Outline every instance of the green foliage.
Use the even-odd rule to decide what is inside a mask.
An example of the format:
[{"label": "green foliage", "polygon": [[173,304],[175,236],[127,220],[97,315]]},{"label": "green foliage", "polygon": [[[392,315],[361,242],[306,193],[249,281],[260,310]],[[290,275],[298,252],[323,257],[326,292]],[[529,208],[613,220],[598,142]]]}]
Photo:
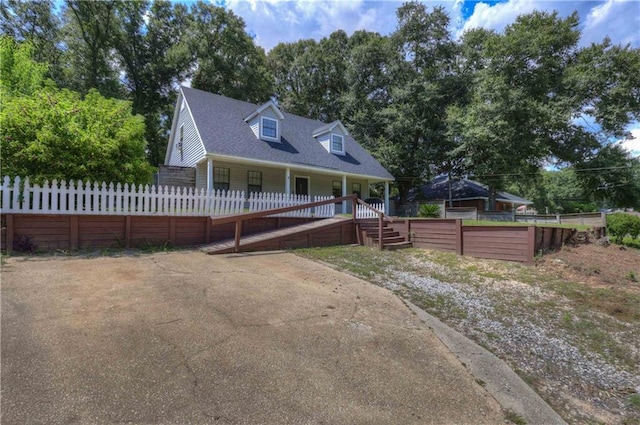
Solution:
[{"label": "green foliage", "polygon": [[607,231],[613,238],[614,242],[621,244],[624,238],[628,236],[632,239],[637,239],[640,234],[640,218],[639,216],[623,213],[615,213],[607,215]]},{"label": "green foliage", "polygon": [[440,205],[436,204],[422,204],[419,208],[418,213],[418,217],[429,218],[439,218],[440,216]]},{"label": "green foliage", "polygon": [[2,95],[22,94],[29,95],[41,88],[44,82],[47,69],[47,65],[35,62],[31,59],[33,54],[33,46],[29,43],[24,43],[20,44],[10,37],[2,36],[0,39],[0,88]]},{"label": "green foliage", "polygon": [[229,10],[199,1],[191,7],[189,43],[193,51],[197,68],[192,81],[192,87],[238,99],[253,102],[263,102],[269,99],[272,92],[272,81],[265,64],[265,54],[262,48],[257,47],[250,36],[246,33],[244,21]]},{"label": "green foliage", "polygon": [[152,170],[145,157],[144,121],[141,116],[132,116],[129,102],[105,98],[92,89],[83,100],[79,94],[65,89],[48,88],[30,96],[9,96],[4,99],[0,119],[2,126],[0,135],[2,142],[3,174],[30,177],[35,180],[52,179],[79,179],[95,181],[141,183],[150,182]]}]

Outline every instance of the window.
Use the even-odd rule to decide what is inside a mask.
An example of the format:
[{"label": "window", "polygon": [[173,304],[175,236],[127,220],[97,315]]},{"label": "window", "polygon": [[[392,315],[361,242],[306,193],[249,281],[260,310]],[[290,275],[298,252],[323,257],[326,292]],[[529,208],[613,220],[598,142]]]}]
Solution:
[{"label": "window", "polygon": [[337,198],[342,196],[342,182],[340,181],[333,181],[332,184],[332,189],[333,195],[336,199]]},{"label": "window", "polygon": [[186,102],[184,98],[183,98],[181,103],[181,107],[180,109],[181,111],[184,110],[185,106],[186,106]]},{"label": "window", "polygon": [[332,134],[332,151],[337,152],[344,152],[344,141],[343,136],[334,134]]},{"label": "window", "polygon": [[247,175],[248,185],[248,193],[257,192],[262,192],[262,172],[252,171],[248,171],[248,177]]},{"label": "window", "polygon": [[359,183],[353,183],[352,186],[352,194],[356,194],[358,198],[361,198],[361,184]]},{"label": "window", "polygon": [[214,167],[213,171],[214,173],[214,190],[223,190],[228,191],[230,186],[230,172],[229,168],[224,168]]},{"label": "window", "polygon": [[181,161],[184,161],[183,149],[184,135],[184,125],[182,125],[180,126],[179,135],[179,141],[177,145],[178,151],[179,149]]},{"label": "window", "polygon": [[264,117],[262,119],[262,136],[267,138],[276,139],[277,137],[277,126],[278,124],[276,120]]}]

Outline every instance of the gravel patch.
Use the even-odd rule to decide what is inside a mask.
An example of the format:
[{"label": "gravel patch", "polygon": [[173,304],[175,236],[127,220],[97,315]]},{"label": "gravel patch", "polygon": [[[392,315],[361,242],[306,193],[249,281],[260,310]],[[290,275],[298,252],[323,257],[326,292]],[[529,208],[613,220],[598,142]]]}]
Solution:
[{"label": "gravel patch", "polygon": [[[450,272],[447,268],[424,259],[412,257],[407,268],[388,267],[384,274],[376,276],[376,283],[395,291],[405,292],[405,296],[424,300],[423,307],[460,332],[475,340],[506,361],[516,370],[571,423],[608,423],[619,424],[640,423],[640,414],[629,402],[629,396],[640,392],[640,367],[622,363],[607,355],[609,349],[605,346],[601,351],[589,349],[573,326],[578,326],[580,317],[584,317],[584,312],[574,312],[566,299],[538,286],[511,280],[499,280],[480,276],[471,282],[444,282],[429,276],[430,271],[442,275]],[[632,325],[616,321],[615,325],[623,329],[616,333],[602,333],[603,343],[613,343],[630,353],[631,358],[636,358],[640,346],[637,323]],[[592,323],[608,323],[616,320],[591,311],[588,317]],[[534,307],[544,302],[553,302],[554,308]],[[586,328],[582,332],[595,332],[598,330]]]}]

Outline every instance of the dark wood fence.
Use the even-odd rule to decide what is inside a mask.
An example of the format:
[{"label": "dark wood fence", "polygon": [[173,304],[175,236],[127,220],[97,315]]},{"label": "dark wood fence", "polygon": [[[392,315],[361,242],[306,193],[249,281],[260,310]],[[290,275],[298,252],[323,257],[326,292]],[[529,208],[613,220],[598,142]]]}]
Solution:
[{"label": "dark wood fence", "polygon": [[[129,216],[51,215],[29,214],[7,214],[2,216],[2,250],[8,250],[32,247],[40,251],[63,250],[73,250],[81,248],[120,248],[170,245],[175,246],[191,246],[235,238],[235,223],[226,223],[213,225],[210,217]],[[247,235],[296,225],[315,220],[311,218],[285,217],[267,217],[247,220],[242,225],[242,234]],[[341,236],[342,229],[315,237],[321,244],[338,244],[343,243]],[[349,230],[353,233],[353,223],[347,222],[352,226]],[[347,243],[351,243],[351,237]]]},{"label": "dark wood fence", "polygon": [[531,264],[537,252],[559,249],[573,233],[572,229],[526,226],[464,226],[461,219],[394,219],[390,226],[402,235],[409,235],[415,247],[433,249],[481,258],[486,258],[520,262]]}]

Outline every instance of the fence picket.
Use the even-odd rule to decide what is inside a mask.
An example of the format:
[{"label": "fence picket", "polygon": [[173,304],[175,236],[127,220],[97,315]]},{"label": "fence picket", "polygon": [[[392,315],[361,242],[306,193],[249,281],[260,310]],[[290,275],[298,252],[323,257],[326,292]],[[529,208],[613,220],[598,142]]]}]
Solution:
[{"label": "fence picket", "polygon": [[[160,215],[183,216],[214,216],[244,213],[245,203],[251,212],[298,205],[315,201],[331,199],[333,196],[307,196],[303,195],[265,192],[261,193],[251,192],[246,199],[244,191],[228,190],[209,190],[205,188],[195,188],[175,187],[107,182],[60,180],[45,181],[43,185],[32,185],[29,178],[5,176],[0,182],[0,200],[2,213],[43,213],[97,215]],[[276,215],[290,217],[332,217],[335,212],[334,204],[294,211]]]}]

